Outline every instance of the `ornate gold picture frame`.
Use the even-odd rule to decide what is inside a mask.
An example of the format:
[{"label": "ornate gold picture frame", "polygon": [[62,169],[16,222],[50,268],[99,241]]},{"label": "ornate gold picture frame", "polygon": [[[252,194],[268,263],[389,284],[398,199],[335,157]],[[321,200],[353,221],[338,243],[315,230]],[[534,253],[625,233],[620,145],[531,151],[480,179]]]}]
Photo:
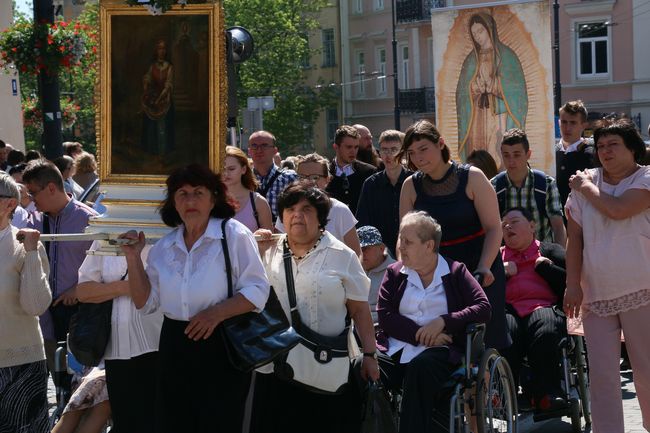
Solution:
[{"label": "ornate gold picture frame", "polygon": [[225,141],[227,88],[223,12],[219,1],[175,7],[163,14],[155,16],[142,6],[128,6],[118,0],[101,0],[100,5],[100,48],[99,81],[97,95],[97,134],[101,182],[117,184],[163,184],[170,171],[193,162],[206,163],[214,170],[218,171]]}]

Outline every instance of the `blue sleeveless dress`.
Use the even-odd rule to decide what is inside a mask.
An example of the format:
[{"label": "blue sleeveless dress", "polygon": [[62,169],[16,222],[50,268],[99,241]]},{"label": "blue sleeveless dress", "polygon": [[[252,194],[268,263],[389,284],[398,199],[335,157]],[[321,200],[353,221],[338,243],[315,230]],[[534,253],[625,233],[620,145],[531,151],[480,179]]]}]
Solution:
[{"label": "blue sleeveless dress", "polygon": [[[434,180],[419,171],[412,176],[416,194],[414,209],[425,211],[438,221],[442,229],[440,255],[465,264],[470,272],[474,273],[480,260],[485,235],[473,201],[467,197],[466,190],[470,167],[452,162],[452,166],[440,180]],[[506,330],[505,305],[505,275],[501,255],[497,254],[491,266],[491,271],[495,278],[494,283],[484,289],[492,308],[492,315],[487,327],[485,342],[487,346],[499,349],[508,347],[511,343]]]}]

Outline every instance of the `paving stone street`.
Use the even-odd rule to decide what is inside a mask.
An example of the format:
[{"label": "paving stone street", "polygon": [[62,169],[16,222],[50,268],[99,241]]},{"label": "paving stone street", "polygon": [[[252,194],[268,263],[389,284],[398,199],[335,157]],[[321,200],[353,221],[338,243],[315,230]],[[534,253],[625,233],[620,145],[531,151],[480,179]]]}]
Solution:
[{"label": "paving stone street", "polygon": [[[646,432],[642,425],[642,419],[636,396],[631,372],[626,372],[621,375],[622,392],[625,417],[625,433],[642,433]],[[572,428],[569,418],[557,419],[534,423],[532,418],[532,414],[523,414],[519,420],[519,433],[572,433]],[[48,394],[52,410],[56,401],[54,387],[50,379],[49,385]],[[591,428],[582,429],[586,433],[591,433]]]}]

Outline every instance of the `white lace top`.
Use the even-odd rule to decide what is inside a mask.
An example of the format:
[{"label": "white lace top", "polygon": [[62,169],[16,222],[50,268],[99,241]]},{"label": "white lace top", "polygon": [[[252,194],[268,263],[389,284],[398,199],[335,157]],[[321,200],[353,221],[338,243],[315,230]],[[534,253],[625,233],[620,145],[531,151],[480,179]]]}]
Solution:
[{"label": "white lace top", "polygon": [[[591,205],[582,194],[572,191],[567,202],[566,207],[572,218],[583,228],[583,264],[581,278],[581,284],[583,291],[583,309],[601,316],[612,315],[650,304],[650,209],[623,220],[613,220],[604,215]],[[610,185],[603,181],[602,168],[588,170],[592,175],[593,182],[605,193],[615,196],[619,196],[629,189],[643,189],[650,190],[650,167],[642,166],[639,169],[616,185]]]},{"label": "white lace top", "polygon": [[[221,219],[211,218],[205,232],[194,244],[188,253],[183,237],[184,225],[179,226],[155,244],[148,256],[146,269],[151,285],[151,293],[143,309],[147,313],[160,309],[164,315],[172,319],[186,321],[201,311],[226,299],[228,290],[225,264],[222,247]],[[233,287],[234,293],[240,293],[260,311],[264,308],[269,294],[269,284],[254,236],[244,225],[232,218],[226,225],[227,239],[232,267]]]}]

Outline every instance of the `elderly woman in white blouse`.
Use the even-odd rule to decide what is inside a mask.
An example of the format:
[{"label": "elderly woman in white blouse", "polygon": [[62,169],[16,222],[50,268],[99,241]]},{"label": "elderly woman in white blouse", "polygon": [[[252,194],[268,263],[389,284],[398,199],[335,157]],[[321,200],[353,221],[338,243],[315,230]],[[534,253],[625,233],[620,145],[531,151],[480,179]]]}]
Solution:
[{"label": "elderly woman in white blouse", "polygon": [[[117,431],[135,431],[143,433],[153,433],[155,429],[155,398],[157,390],[158,370],[158,346],[163,316],[160,312],[147,315],[137,309],[130,296],[126,258],[118,256],[88,255],[79,269],[77,296],[80,302],[89,303],[99,303],[112,299],[111,334],[104,357],[107,390],[110,403],[113,428]],[[141,258],[145,261],[151,246],[146,246],[142,252]],[[100,244],[96,242],[91,246],[91,250],[97,250]],[[133,401],[139,402],[134,406]]]},{"label": "elderly woman in white blouse", "polygon": [[[171,174],[167,181],[167,195],[161,207],[161,216],[164,223],[175,228],[153,246],[148,256],[146,272],[140,255],[145,243],[144,234],[127,233],[125,237],[138,239],[136,246],[124,247],[128,265],[131,296],[136,307],[148,313],[158,310],[164,314],[159,349],[160,362],[161,412],[162,431],[168,433],[241,432],[245,402],[252,375],[238,370],[229,363],[222,338],[215,330],[225,319],[265,307],[269,292],[269,285],[253,234],[235,219],[228,219],[223,234],[222,221],[235,215],[235,209],[218,174],[199,164],[192,164]],[[233,296],[229,299],[222,241],[225,234],[228,243],[232,265]]]},{"label": "elderly woman in white blouse", "polygon": [[[327,337],[340,336],[346,329],[346,317],[352,318],[363,347],[363,357],[361,365],[361,376],[365,379],[379,380],[373,324],[368,303],[369,281],[355,252],[325,230],[331,205],[328,195],[308,181],[301,181],[286,188],[278,198],[278,208],[279,218],[288,232],[277,241],[271,241],[262,246],[268,248],[263,259],[269,278],[288,317],[290,312],[283,256],[285,247],[290,254],[295,288],[297,309],[302,323],[312,331]],[[359,431],[356,418],[360,413],[360,401],[354,382],[348,384],[347,389],[342,395],[326,395],[310,391],[281,380],[270,374],[256,375],[255,397],[253,406],[253,432],[276,433],[331,433]],[[268,237],[271,232],[257,231],[260,235]]]},{"label": "elderly woman in white blouse", "polygon": [[[12,216],[20,200],[20,192],[16,183],[8,174],[0,173],[0,392],[0,432],[24,432],[44,433],[48,431],[47,372],[43,342],[39,325],[38,316],[48,309],[52,299],[48,283],[49,265],[44,248],[39,242],[39,232],[26,229],[20,230],[10,224]],[[22,240],[22,245],[18,240],[19,236]]]}]

